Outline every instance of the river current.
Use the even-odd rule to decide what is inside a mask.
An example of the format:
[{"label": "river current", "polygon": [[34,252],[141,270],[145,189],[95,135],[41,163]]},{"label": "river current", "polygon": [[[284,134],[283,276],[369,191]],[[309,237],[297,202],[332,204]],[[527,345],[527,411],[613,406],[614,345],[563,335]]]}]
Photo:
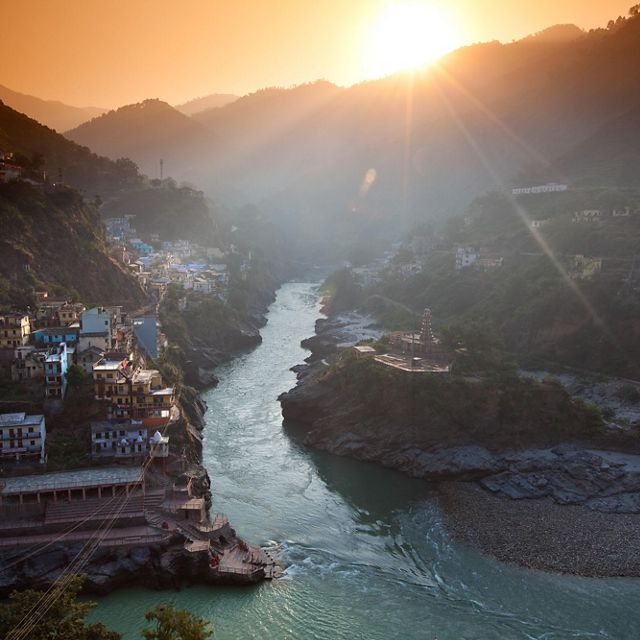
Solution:
[{"label": "river current", "polygon": [[268,315],[261,345],[217,370],[220,386],[203,394],[208,406],[204,436],[204,463],[212,479],[214,511],[225,512],[238,532],[247,540],[274,548],[287,568],[282,579],[247,588],[188,588],[175,593],[139,589],[121,590],[101,599],[92,617],[123,633],[126,640],[138,638],[145,610],[163,600],[213,621],[216,640],[264,639],[283,640],[366,639],[491,640],[640,639],[640,579],[588,579],[537,572],[499,563],[451,540],[443,526],[436,500],[428,484],[373,465],[310,451],[302,446],[294,429],[284,429],[277,396],[296,384],[290,368],[307,357],[299,342],[312,335],[319,310],[315,284],[288,283],[280,289]]}]

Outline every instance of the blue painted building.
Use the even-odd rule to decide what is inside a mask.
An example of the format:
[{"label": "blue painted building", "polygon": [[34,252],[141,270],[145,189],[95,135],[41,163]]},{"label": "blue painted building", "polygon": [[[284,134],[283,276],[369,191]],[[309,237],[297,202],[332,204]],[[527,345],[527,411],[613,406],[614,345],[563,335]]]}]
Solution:
[{"label": "blue painted building", "polygon": [[35,344],[46,347],[59,345],[63,343],[73,345],[78,342],[78,335],[79,331],[78,327],[49,327],[35,330],[32,334]]},{"label": "blue painted building", "polygon": [[155,359],[158,357],[158,325],[157,316],[152,315],[145,316],[134,318],[133,322],[134,334],[139,344],[149,357]]},{"label": "blue painted building", "polygon": [[64,398],[67,387],[67,375],[69,357],[67,351],[67,345],[63,342],[50,352],[45,361],[45,394],[47,398]]}]

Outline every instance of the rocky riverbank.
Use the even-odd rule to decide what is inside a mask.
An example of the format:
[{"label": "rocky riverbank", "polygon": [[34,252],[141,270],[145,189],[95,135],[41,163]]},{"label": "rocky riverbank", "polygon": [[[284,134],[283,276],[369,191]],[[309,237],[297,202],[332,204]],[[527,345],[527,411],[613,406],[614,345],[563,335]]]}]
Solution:
[{"label": "rocky riverbank", "polygon": [[[264,550],[244,542],[223,515],[201,525],[174,518],[169,511],[145,506],[144,516],[120,520],[108,527],[109,539],[102,542],[105,528],[74,527],[72,535],[43,534],[32,543],[0,547],[0,598],[15,589],[47,587],[55,582],[69,566],[75,566],[74,571],[86,574],[83,592],[102,595],[123,587],[140,586],[157,589],[176,588],[191,584],[249,584],[279,575],[279,566]],[[260,342],[259,328],[265,324],[265,314],[275,292],[269,291],[254,299],[244,319],[236,318],[219,326],[212,322],[210,339],[201,344],[193,337],[193,358],[183,363],[183,377],[196,383],[197,387],[180,382],[178,397],[179,417],[166,426],[172,452],[183,456],[184,464],[150,470],[152,484],[155,488],[174,485],[189,486],[192,497],[204,499],[208,516],[212,505],[212,481],[202,463],[202,437],[207,407],[200,397],[199,390],[215,382],[214,367]],[[37,536],[42,531],[36,528],[28,532]],[[81,565],[76,564],[82,555],[86,555]]]},{"label": "rocky riverbank", "polygon": [[530,568],[593,577],[640,577],[640,516],[635,513],[605,513],[570,504],[561,506],[549,499],[512,500],[499,497],[484,490],[475,483],[450,482],[440,486],[440,502],[448,531],[459,541],[474,547],[501,560]]},{"label": "rocky riverbank", "polygon": [[[306,445],[340,455],[375,462],[443,486],[442,504],[451,533],[456,537],[500,558],[539,568],[589,575],[640,575],[640,556],[635,545],[625,545],[625,539],[640,539],[640,449],[632,433],[606,429],[606,422],[593,429],[591,410],[574,401],[558,382],[537,382],[529,389],[527,381],[508,388],[515,397],[507,404],[494,389],[483,390],[471,404],[477,415],[460,415],[447,399],[447,385],[457,382],[437,384],[408,411],[402,412],[397,406],[413,402],[419,390],[407,395],[390,383],[371,394],[358,392],[349,379],[351,369],[339,374],[336,382],[331,364],[340,344],[348,346],[335,332],[349,333],[343,318],[319,321],[317,335],[304,343],[312,352],[305,365],[297,366],[298,382],[294,389],[280,397],[286,423],[300,433]],[[461,407],[470,400],[455,390]],[[472,388],[462,388],[468,395],[478,392]]]},{"label": "rocky riverbank", "polygon": [[247,289],[244,293],[243,303],[236,306],[211,297],[191,292],[187,294],[175,291],[168,292],[160,306],[160,317],[163,328],[173,348],[172,363],[182,371],[185,384],[201,390],[217,385],[215,370],[219,365],[229,361],[238,353],[256,346],[261,342],[260,328],[264,327],[266,310],[275,298],[275,292],[281,283],[271,276],[265,289],[244,282]]},{"label": "rocky riverbank", "polygon": [[[77,572],[86,576],[82,591],[87,594],[104,595],[118,589],[136,586],[160,590],[175,589],[194,584],[223,585],[240,585],[253,584],[266,578],[265,572],[271,572],[276,564],[261,549],[247,545],[248,552],[255,560],[249,565],[241,563],[242,559],[235,560],[238,544],[244,544],[228,525],[224,531],[226,537],[223,542],[216,544],[216,552],[223,558],[231,556],[232,567],[228,570],[211,568],[208,552],[194,553],[186,550],[183,535],[178,534],[168,535],[164,541],[115,546],[99,546],[91,552],[90,559],[78,567]],[[29,588],[46,588],[55,583],[69,567],[76,565],[90,542],[78,541],[74,542],[60,542],[39,550],[31,550],[28,554],[23,546],[0,551],[0,597],[7,597],[11,591]],[[239,571],[234,565],[248,569],[244,572]]]}]

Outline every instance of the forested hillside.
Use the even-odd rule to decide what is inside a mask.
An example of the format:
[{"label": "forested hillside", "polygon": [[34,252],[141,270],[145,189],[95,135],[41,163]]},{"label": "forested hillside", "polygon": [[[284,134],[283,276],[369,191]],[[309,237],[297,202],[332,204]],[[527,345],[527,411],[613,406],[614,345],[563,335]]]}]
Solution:
[{"label": "forested hillside", "polygon": [[77,192],[67,188],[48,190],[21,182],[0,185],[0,221],[3,231],[0,237],[0,305],[13,305],[19,308],[34,307],[34,293],[39,290],[46,290],[54,297],[69,297],[89,303],[106,304],[122,304],[134,308],[144,302],[144,294],[135,279],[110,257],[99,213],[93,206],[87,204]]}]

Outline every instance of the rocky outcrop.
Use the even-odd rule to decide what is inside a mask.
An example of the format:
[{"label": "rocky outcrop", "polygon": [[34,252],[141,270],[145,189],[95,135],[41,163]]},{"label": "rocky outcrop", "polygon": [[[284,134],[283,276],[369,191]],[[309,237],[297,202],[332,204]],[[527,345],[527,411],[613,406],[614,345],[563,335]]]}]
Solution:
[{"label": "rocky outcrop", "polygon": [[[295,368],[298,378],[297,387],[279,397],[286,423],[303,430],[303,442],[308,446],[335,454],[377,463],[429,481],[469,481],[498,496],[515,500],[547,498],[559,505],[580,505],[597,512],[637,514],[640,510],[640,452],[623,454],[597,448],[594,443],[606,443],[606,435],[575,428],[575,421],[584,420],[584,428],[590,425],[591,413],[578,403],[574,405],[560,384],[528,387],[526,382],[508,385],[506,401],[495,389],[502,383],[495,381],[485,389],[475,380],[470,388],[445,377],[422,390],[414,378],[411,385],[385,378],[373,393],[354,382],[352,376],[361,374],[359,369],[326,364],[332,347],[337,350],[336,340],[325,328],[331,324],[323,321],[318,327],[320,334],[306,343],[316,349],[304,364]],[[584,435],[582,442],[557,446],[563,433]],[[463,393],[473,394],[472,415],[459,415],[458,408],[469,400]],[[514,434],[510,445],[500,431]],[[522,446],[513,446],[517,436]],[[501,428],[496,430],[496,421],[501,421]],[[412,389],[406,394],[403,385]],[[359,380],[367,386],[369,379]],[[401,408],[410,406],[404,413]]]},{"label": "rocky outcrop", "polygon": [[[0,552],[0,597],[6,597],[11,591],[29,588],[46,588],[56,582],[71,565],[74,571],[86,575],[83,591],[90,594],[103,595],[119,588],[137,586],[153,589],[174,589],[193,584],[249,584],[263,579],[265,575],[260,566],[275,567],[272,559],[257,548],[249,548],[253,558],[260,558],[253,571],[240,572],[211,569],[208,550],[196,554],[185,549],[183,535],[175,534],[164,542],[125,547],[99,547],[95,549],[83,542],[55,544],[21,559],[20,548]],[[232,532],[222,547],[216,543],[217,554],[237,554],[237,543],[244,544]],[[78,559],[88,548],[90,555],[88,561],[78,564]]]}]

